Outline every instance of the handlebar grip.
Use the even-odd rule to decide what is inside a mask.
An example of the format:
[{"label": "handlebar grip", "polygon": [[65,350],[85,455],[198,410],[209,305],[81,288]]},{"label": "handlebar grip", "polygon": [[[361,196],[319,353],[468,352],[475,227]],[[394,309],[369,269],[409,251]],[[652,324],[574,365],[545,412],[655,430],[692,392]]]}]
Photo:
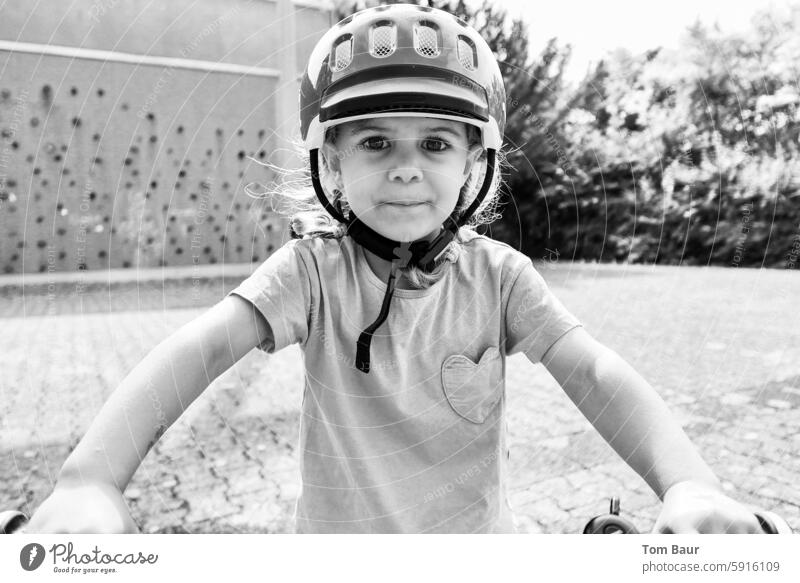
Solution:
[{"label": "handlebar grip", "polygon": [[591,519],[584,529],[584,534],[639,534],[638,530],[631,522],[616,515],[603,515]]},{"label": "handlebar grip", "polygon": [[22,528],[28,521],[27,515],[17,511],[4,511],[0,513],[0,534],[13,534]]},{"label": "handlebar grip", "polygon": [[792,534],[792,530],[788,523],[780,516],[772,512],[760,510],[754,513],[762,529],[767,534]]}]

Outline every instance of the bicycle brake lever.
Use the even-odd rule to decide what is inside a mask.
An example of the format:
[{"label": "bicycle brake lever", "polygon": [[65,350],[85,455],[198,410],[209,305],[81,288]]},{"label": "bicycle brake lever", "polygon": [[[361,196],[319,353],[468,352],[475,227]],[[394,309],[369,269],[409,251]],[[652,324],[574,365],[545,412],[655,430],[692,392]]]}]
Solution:
[{"label": "bicycle brake lever", "polygon": [[631,522],[619,516],[620,506],[620,502],[618,497],[612,497],[610,501],[610,509],[609,514],[601,515],[592,518],[586,525],[583,532],[585,534],[638,534],[639,532]]}]

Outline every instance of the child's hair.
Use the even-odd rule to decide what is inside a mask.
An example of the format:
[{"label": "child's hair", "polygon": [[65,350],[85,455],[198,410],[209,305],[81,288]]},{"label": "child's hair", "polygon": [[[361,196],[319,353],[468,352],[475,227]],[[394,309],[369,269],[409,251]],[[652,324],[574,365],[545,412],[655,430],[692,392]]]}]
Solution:
[{"label": "child's hair", "polygon": [[[278,179],[267,185],[252,183],[244,188],[250,196],[269,199],[273,211],[289,218],[293,238],[313,238],[313,237],[340,239],[346,235],[346,227],[329,215],[320,203],[311,184],[308,155],[300,142],[294,144],[297,155],[302,159],[302,165],[294,170],[282,168],[268,162],[257,162],[274,172]],[[499,213],[501,188],[505,184],[502,174],[507,165],[505,152],[497,151],[495,175],[484,199],[467,223],[458,232],[430,274],[415,266],[400,270],[413,289],[423,289],[440,280],[446,272],[447,264],[456,262],[462,249],[460,231],[462,229],[474,230],[478,226],[487,225],[501,217]],[[461,214],[470,205],[482,184],[486,173],[486,151],[484,150],[473,165],[470,175],[462,188],[455,209]],[[344,193],[333,186],[331,175],[326,163],[320,162],[320,182],[328,193],[333,193],[332,204],[340,208],[346,218],[349,218],[349,206]],[[481,144],[480,128],[466,123],[468,147]],[[338,125],[325,131],[325,143],[335,147]]]}]

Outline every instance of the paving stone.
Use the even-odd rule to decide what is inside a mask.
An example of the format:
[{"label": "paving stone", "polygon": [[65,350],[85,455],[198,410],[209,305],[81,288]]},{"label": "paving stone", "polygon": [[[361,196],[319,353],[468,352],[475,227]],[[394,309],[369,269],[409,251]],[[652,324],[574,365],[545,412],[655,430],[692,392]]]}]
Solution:
[{"label": "paving stone", "polygon": [[596,504],[604,500],[607,500],[608,494],[603,488],[595,484],[587,484],[582,487],[569,489],[561,493],[556,499],[560,508],[573,514],[576,509],[586,506]]},{"label": "paving stone", "polygon": [[517,506],[511,502],[511,506],[515,513],[523,516],[527,516],[534,519],[545,528],[547,532],[561,532],[560,528],[570,520],[570,514],[561,509],[553,499],[541,499],[533,503]]},{"label": "paving stone", "polygon": [[567,495],[570,490],[569,484],[564,478],[556,477],[531,484],[523,489],[513,491],[509,491],[509,499],[512,505],[516,505],[523,506],[536,503],[539,499],[551,498],[555,499],[559,496]]},{"label": "paving stone", "polygon": [[141,497],[141,492],[138,488],[132,487],[126,489],[124,493],[125,497],[131,500],[135,500]]},{"label": "paving stone", "polygon": [[273,482],[264,478],[260,473],[259,468],[254,466],[242,472],[237,472],[228,476],[228,486],[226,491],[229,496],[235,496],[260,493],[272,486]]},{"label": "paving stone", "polygon": [[280,497],[284,500],[294,500],[301,494],[302,486],[298,476],[297,480],[286,479],[280,482]]},{"label": "paving stone", "polygon": [[223,491],[219,490],[207,490],[197,491],[188,499],[189,507],[185,520],[188,525],[194,522],[200,522],[211,519],[216,520],[237,514],[241,511],[239,507],[225,496]]},{"label": "paving stone", "polygon": [[564,476],[571,485],[575,488],[583,488],[584,486],[594,484],[596,480],[596,474],[589,470],[582,469],[577,471],[566,473]]},{"label": "paving stone", "polygon": [[545,534],[544,527],[538,523],[531,517],[527,515],[518,515],[515,516],[515,527],[518,533],[523,534]]},{"label": "paving stone", "polygon": [[238,503],[242,509],[234,515],[227,518],[227,522],[232,526],[252,531],[267,531],[271,532],[286,531],[286,526],[290,521],[293,510],[287,504],[268,498],[261,499],[247,496],[245,497],[232,497],[231,500]]}]

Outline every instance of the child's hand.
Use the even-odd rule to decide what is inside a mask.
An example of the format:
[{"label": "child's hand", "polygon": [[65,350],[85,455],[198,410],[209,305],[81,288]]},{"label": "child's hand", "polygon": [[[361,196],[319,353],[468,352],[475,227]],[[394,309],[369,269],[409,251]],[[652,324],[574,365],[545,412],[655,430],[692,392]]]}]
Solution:
[{"label": "child's hand", "polygon": [[652,532],[669,534],[690,533],[764,533],[752,511],[727,496],[719,489],[707,484],[691,481],[684,481],[673,485],[666,493],[663,500],[663,507]]},{"label": "child's hand", "polygon": [[57,484],[53,492],[40,506],[24,529],[25,533],[90,533],[105,534],[138,533],[139,531],[129,512],[121,492],[115,487],[101,483],[83,483],[65,485]]}]

